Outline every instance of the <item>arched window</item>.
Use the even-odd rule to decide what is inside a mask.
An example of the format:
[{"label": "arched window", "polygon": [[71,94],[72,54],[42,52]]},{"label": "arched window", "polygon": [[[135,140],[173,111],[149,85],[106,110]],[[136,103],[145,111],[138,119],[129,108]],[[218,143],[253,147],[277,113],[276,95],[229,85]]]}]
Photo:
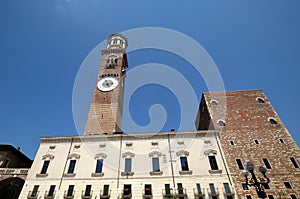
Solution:
[{"label": "arched window", "polygon": [[278,123],[277,122],[274,118],[269,118],[269,122],[274,125]]},{"label": "arched window", "polygon": [[257,98],[257,102],[260,103],[265,103],[265,101],[261,98]]},{"label": "arched window", "polygon": [[212,100],[211,103],[212,106],[214,106],[218,105],[218,102],[216,100]]},{"label": "arched window", "polygon": [[224,127],[225,125],[225,121],[221,120],[220,121],[219,119],[218,124],[220,127]]}]

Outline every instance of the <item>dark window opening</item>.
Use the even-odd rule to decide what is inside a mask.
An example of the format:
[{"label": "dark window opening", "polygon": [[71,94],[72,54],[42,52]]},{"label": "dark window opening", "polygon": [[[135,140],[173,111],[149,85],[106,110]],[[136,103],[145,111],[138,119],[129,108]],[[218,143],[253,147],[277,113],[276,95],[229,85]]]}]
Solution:
[{"label": "dark window opening", "polygon": [[213,100],[211,101],[211,105],[215,106],[218,105],[217,101]]},{"label": "dark window opening", "polygon": [[95,173],[102,173],[103,163],[103,159],[98,159],[96,164],[96,168]]},{"label": "dark window opening", "polygon": [[255,144],[257,144],[258,146],[259,142],[258,140],[254,140]]},{"label": "dark window opening", "polygon": [[277,121],[275,119],[271,118],[270,120],[269,118],[269,122],[272,124],[277,124]]},{"label": "dark window opening", "polygon": [[230,141],[230,145],[235,145],[234,141]]},{"label": "dark window opening", "polygon": [[187,158],[188,157],[180,157],[182,171],[189,171],[188,163]]},{"label": "dark window opening", "polygon": [[244,167],[242,163],[241,159],[236,159],[237,164],[239,169],[242,170],[244,170]]},{"label": "dark window opening", "polygon": [[211,166],[211,170],[219,170],[218,167],[217,162],[215,156],[208,156],[210,165]]},{"label": "dark window opening", "polygon": [[34,185],[33,190],[32,189],[31,195],[32,197],[36,197],[38,192],[39,186],[40,185]]},{"label": "dark window opening", "polygon": [[294,194],[290,194],[291,199],[297,199],[296,195]]},{"label": "dark window opening", "polygon": [[165,195],[170,195],[171,193],[170,188],[170,184],[165,184]]},{"label": "dark window opening", "polygon": [[267,169],[271,169],[271,166],[267,158],[263,158],[263,161]]},{"label": "dark window opening", "polygon": [[225,193],[230,194],[231,192],[231,191],[230,187],[228,183],[223,183],[224,188],[225,192]]},{"label": "dark window opening", "polygon": [[216,192],[215,187],[213,183],[209,183],[209,186],[211,194],[216,194]]},{"label": "dark window opening", "polygon": [[76,160],[71,160],[69,165],[68,172],[70,174],[74,173],[75,166],[76,164]]},{"label": "dark window opening", "polygon": [[197,194],[202,194],[202,191],[200,183],[197,183],[196,186],[197,190]]},{"label": "dark window opening", "polygon": [[108,196],[109,194],[109,185],[104,185],[103,196]]},{"label": "dark window opening", "polygon": [[252,196],[250,195],[246,195],[246,199],[252,199]]},{"label": "dark window opening", "polygon": [[152,189],[151,184],[145,184],[145,195],[152,195]]},{"label": "dark window opening", "polygon": [[274,199],[274,196],[272,195],[268,195],[268,198],[270,199]]},{"label": "dark window opening", "polygon": [[91,189],[92,185],[86,185],[86,187],[85,191],[84,196],[90,196],[91,194]]},{"label": "dark window opening", "polygon": [[292,163],[295,168],[299,168],[299,166],[295,158],[294,157],[290,157],[290,159]]},{"label": "dark window opening", "polygon": [[67,193],[67,196],[73,196],[74,189],[74,185],[69,185]]},{"label": "dark window opening", "polygon": [[284,182],[285,187],[288,189],[292,189],[292,187],[290,183],[288,182]]},{"label": "dark window opening", "polygon": [[47,196],[54,196],[55,186],[56,185],[51,185],[49,190]]},{"label": "dark window opening", "polygon": [[131,193],[131,184],[125,184],[124,186],[124,190],[123,194],[126,195],[130,195]]},{"label": "dark window opening", "polygon": [[265,101],[261,98],[259,98],[256,100],[260,103],[265,103]]},{"label": "dark window opening", "polygon": [[41,174],[46,174],[50,161],[48,160],[46,161],[44,161],[43,166],[41,172]]},{"label": "dark window opening", "polygon": [[282,143],[283,145],[284,141],[282,138],[281,138],[279,139],[280,143]]},{"label": "dark window opening", "polygon": [[218,124],[220,127],[224,127],[225,126],[225,122],[221,120],[219,122],[218,120]]},{"label": "dark window opening", "polygon": [[246,183],[242,183],[242,186],[243,190],[249,190],[249,188],[247,184]]}]

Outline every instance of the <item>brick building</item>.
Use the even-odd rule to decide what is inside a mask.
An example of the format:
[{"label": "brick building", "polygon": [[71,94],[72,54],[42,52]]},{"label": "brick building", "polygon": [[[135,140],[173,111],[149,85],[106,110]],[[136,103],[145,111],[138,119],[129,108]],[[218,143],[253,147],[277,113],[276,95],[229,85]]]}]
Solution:
[{"label": "brick building", "polygon": [[27,176],[28,171],[32,163],[32,160],[31,160],[21,152],[19,147],[16,148],[10,145],[0,145],[0,198],[3,199],[17,199],[22,189],[24,183]]},{"label": "brick building", "polygon": [[300,150],[268,100],[262,90],[249,90],[247,91],[240,91],[203,93],[196,124],[198,130],[218,129],[220,133],[220,141],[229,170],[232,179],[238,196],[256,197],[255,189],[245,185],[245,178],[241,176],[241,170],[245,169],[245,164],[249,161],[253,163],[258,171],[258,166],[262,165],[267,168],[267,175],[270,179],[269,186],[265,185],[265,191],[268,198],[279,198],[285,196],[292,199],[299,198],[300,188]]}]

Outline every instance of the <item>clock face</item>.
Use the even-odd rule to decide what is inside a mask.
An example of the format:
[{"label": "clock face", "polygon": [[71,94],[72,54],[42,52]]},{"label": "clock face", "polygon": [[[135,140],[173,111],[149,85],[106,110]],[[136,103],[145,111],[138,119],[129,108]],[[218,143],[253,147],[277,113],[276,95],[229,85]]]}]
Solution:
[{"label": "clock face", "polygon": [[100,80],[97,84],[98,89],[102,91],[110,91],[117,87],[118,83],[119,82],[115,79],[111,77],[107,77],[105,78]]}]

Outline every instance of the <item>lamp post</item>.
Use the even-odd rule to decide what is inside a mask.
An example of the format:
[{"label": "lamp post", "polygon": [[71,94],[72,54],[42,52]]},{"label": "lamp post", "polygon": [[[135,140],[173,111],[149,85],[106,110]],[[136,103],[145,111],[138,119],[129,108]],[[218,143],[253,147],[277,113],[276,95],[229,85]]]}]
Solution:
[{"label": "lamp post", "polygon": [[[254,186],[256,190],[257,194],[259,198],[266,198],[266,193],[265,193],[263,184],[267,184],[271,181],[270,180],[266,175],[267,169],[261,166],[259,168],[260,173],[264,176],[262,177],[256,177],[256,175],[254,173],[254,166],[251,162],[247,162],[246,166],[246,170],[242,170],[242,176],[244,176],[246,180],[246,184],[250,186]],[[250,171],[251,177],[252,178],[248,179],[249,173]]]}]

